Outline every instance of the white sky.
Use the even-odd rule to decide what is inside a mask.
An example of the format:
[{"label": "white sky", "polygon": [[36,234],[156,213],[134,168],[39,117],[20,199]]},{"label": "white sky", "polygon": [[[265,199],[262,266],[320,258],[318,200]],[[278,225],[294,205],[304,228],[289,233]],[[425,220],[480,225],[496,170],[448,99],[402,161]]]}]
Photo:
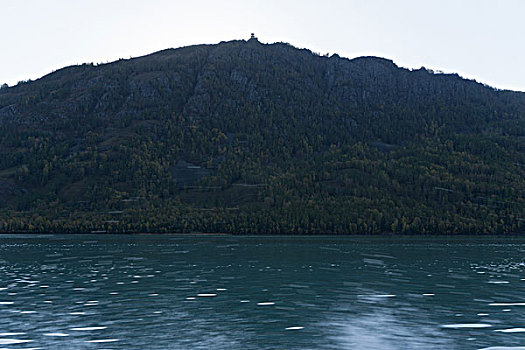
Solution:
[{"label": "white sky", "polygon": [[341,56],[350,58],[366,55],[373,55],[393,59],[398,65],[413,68],[425,67],[459,74],[499,88],[525,91],[525,0],[247,0],[7,0],[0,0],[0,83],[16,84],[20,80],[35,79],[64,66],[89,62],[99,63],[143,55],[167,48],[248,38],[251,32],[255,32],[261,42],[270,43],[280,41],[321,53],[337,53]]}]

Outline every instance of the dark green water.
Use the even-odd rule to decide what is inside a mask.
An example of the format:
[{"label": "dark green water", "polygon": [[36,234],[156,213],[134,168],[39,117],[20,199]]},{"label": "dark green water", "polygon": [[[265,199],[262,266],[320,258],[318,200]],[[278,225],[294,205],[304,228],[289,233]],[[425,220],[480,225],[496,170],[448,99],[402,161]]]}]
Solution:
[{"label": "dark green water", "polygon": [[50,235],[0,236],[0,349],[483,349],[525,349],[525,238],[468,238],[273,237]]}]

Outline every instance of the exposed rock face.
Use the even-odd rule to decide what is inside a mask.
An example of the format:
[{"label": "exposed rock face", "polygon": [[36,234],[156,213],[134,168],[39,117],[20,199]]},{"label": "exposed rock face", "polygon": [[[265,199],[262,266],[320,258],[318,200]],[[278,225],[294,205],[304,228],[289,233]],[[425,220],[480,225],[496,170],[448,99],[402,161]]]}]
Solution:
[{"label": "exposed rock face", "polygon": [[187,162],[183,160],[179,160],[175,166],[170,169],[173,177],[179,187],[183,188],[190,185],[194,183],[198,180],[210,174],[210,170],[209,170],[198,165]]}]

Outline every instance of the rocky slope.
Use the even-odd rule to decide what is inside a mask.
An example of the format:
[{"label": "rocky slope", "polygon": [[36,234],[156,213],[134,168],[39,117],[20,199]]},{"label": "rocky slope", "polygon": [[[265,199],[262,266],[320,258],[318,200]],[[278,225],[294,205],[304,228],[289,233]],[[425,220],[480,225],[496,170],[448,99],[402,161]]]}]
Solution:
[{"label": "rocky slope", "polygon": [[254,39],[166,50],[143,57],[96,66],[89,64],[64,68],[38,80],[0,89],[0,231],[55,231],[59,232],[112,231],[271,233],[491,233],[520,232],[524,229],[525,93],[499,91],[453,74],[436,74],[425,69],[409,70],[397,67],[392,61],[372,56],[349,60],[336,55],[326,57],[283,43],[264,45]]}]

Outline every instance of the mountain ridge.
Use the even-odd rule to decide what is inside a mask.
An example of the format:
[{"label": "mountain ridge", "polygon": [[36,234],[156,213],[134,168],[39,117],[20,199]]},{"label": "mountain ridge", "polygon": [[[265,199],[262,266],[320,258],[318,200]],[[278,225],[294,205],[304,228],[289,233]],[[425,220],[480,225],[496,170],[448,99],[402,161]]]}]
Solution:
[{"label": "mountain ridge", "polygon": [[523,177],[525,121],[525,93],[495,89],[454,74],[436,74],[424,68],[413,70],[399,67],[391,60],[374,57],[347,59],[334,55],[326,57],[284,43],[262,44],[253,39],[164,50],[144,56],[98,65],[86,64],[66,67],[33,81],[0,90],[0,231],[75,231],[156,232],[173,231],[309,233],[370,233],[389,232],[412,233],[487,233],[523,231]]},{"label": "mountain ridge", "polygon": [[351,62],[354,61],[367,60],[381,62],[390,64],[400,69],[406,70],[411,72],[424,71],[437,75],[444,76],[451,76],[458,77],[465,81],[470,81],[492,89],[498,91],[517,93],[525,93],[524,91],[518,91],[514,90],[497,88],[476,80],[462,77],[457,72],[446,73],[439,70],[434,71],[423,66],[419,68],[409,68],[400,66],[395,63],[393,59],[377,56],[360,56],[352,58],[341,56],[337,53],[321,55],[306,48],[298,48],[286,42],[262,43],[255,39],[243,40],[222,41],[216,44],[202,44],[190,45],[177,48],[170,48],[161,50],[140,56],[132,57],[128,59],[122,58],[111,62],[101,63],[88,63],[76,64],[63,67],[46,74],[39,78],[20,81],[17,85],[9,86],[5,86],[4,89],[11,88],[28,83],[36,82],[51,76],[55,76],[59,72],[86,66],[97,67],[105,66],[123,62],[145,59],[149,58],[153,56],[168,54],[177,51],[183,51],[198,48],[217,47],[215,46],[242,43],[246,44],[254,41],[263,46],[281,46],[291,48],[294,50],[304,51],[318,57],[327,58],[335,58]]}]

